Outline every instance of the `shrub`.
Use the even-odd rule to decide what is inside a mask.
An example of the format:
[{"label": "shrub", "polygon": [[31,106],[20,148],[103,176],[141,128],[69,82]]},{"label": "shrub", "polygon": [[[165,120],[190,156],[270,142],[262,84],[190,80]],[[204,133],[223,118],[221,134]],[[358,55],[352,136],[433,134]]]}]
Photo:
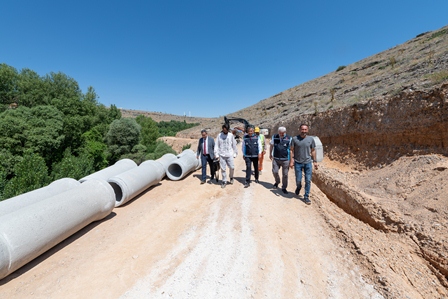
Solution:
[{"label": "shrub", "polygon": [[431,35],[428,39],[429,40],[436,38],[448,33],[448,29],[443,29],[441,30],[440,30],[432,34]]},{"label": "shrub", "polygon": [[26,192],[32,191],[39,188],[46,186],[49,182],[48,169],[43,158],[37,154],[31,153],[26,153],[23,158],[22,161],[15,165],[14,170],[15,175],[5,186],[3,193],[3,198],[8,198],[16,196]]},{"label": "shrub", "polygon": [[439,72],[427,75],[427,76],[431,81],[434,84],[438,84],[446,80],[448,80],[448,71],[446,70],[444,70]]},{"label": "shrub", "polygon": [[342,70],[347,67],[345,66],[339,66],[336,71],[337,72]]}]

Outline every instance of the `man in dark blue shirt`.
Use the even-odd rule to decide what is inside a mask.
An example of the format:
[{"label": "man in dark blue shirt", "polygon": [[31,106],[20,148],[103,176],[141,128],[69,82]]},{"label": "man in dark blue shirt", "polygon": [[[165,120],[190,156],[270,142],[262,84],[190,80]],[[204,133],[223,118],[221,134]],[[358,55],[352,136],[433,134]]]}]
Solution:
[{"label": "man in dark blue shirt", "polygon": [[288,175],[290,160],[290,155],[291,137],[286,134],[286,127],[278,127],[278,134],[273,135],[270,142],[270,158],[273,164],[272,167],[272,171],[274,176],[275,182],[273,186],[274,189],[278,188],[280,181],[279,171],[282,167],[282,192],[287,195]]},{"label": "man in dark blue shirt", "polygon": [[259,176],[258,167],[258,161],[260,154],[261,156],[262,148],[261,143],[258,136],[254,134],[254,127],[252,126],[248,128],[247,133],[243,138],[242,147],[243,158],[246,164],[246,176],[244,186],[249,188],[250,184],[250,179],[252,170],[251,169],[251,163],[253,164],[254,170],[255,182],[258,183]]}]

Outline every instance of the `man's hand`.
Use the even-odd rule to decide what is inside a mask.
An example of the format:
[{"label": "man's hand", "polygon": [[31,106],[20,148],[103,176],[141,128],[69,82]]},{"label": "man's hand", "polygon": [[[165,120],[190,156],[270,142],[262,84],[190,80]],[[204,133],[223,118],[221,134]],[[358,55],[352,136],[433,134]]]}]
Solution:
[{"label": "man's hand", "polygon": [[315,169],[318,170],[318,163],[317,162],[313,162],[314,166]]}]

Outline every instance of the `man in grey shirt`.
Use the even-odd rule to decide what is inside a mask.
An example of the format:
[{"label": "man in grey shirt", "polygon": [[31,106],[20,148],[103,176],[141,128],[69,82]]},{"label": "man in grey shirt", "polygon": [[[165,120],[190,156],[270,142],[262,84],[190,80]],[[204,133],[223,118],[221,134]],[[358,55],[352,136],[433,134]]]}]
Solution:
[{"label": "man in grey shirt", "polygon": [[318,167],[316,159],[315,142],[313,137],[306,135],[308,134],[309,126],[306,124],[301,124],[299,130],[300,134],[292,138],[291,149],[291,153],[290,168],[294,167],[296,179],[296,183],[297,187],[295,191],[295,195],[299,195],[302,185],[302,171],[304,172],[305,180],[305,187],[304,202],[309,205],[312,203],[309,199],[309,195],[311,186],[312,172],[312,164],[314,164],[314,167],[317,171]]}]

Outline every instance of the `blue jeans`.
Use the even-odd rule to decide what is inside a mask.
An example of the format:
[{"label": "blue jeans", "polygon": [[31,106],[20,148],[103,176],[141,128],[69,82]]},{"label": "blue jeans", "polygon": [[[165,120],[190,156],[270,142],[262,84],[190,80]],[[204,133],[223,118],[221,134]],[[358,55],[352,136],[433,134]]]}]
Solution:
[{"label": "blue jeans", "polygon": [[308,199],[309,197],[310,190],[311,186],[312,170],[312,162],[304,164],[295,162],[294,163],[294,167],[296,179],[296,185],[300,192],[300,190],[302,186],[301,181],[302,183],[302,171],[304,172],[305,176],[305,190],[304,199]]}]

